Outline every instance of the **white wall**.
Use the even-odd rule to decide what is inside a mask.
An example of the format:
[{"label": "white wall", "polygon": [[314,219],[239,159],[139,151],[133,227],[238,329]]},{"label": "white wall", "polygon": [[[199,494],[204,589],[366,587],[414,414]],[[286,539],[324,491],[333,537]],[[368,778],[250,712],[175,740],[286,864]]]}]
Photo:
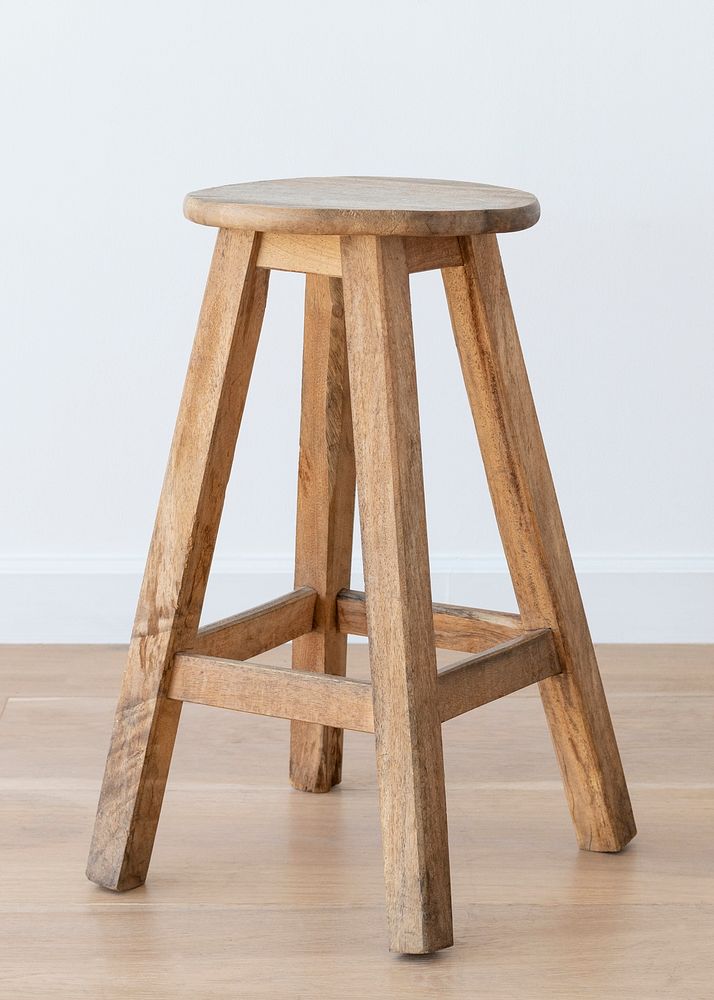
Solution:
[{"label": "white wall", "polygon": [[[7,641],[123,640],[127,635],[214,234],[181,218],[181,197],[192,188],[251,179],[311,174],[370,173],[473,179],[533,190],[542,202],[542,222],[501,242],[540,416],[595,636],[601,640],[714,641],[713,350],[712,6],[710,2],[449,2],[137,2],[25,1],[4,5],[0,39],[2,348],[1,385],[0,639]],[[221,535],[207,613],[224,614],[289,588],[295,493],[302,284],[298,275],[276,275]],[[412,279],[435,595],[456,602],[512,606],[438,278],[429,273]]]}]

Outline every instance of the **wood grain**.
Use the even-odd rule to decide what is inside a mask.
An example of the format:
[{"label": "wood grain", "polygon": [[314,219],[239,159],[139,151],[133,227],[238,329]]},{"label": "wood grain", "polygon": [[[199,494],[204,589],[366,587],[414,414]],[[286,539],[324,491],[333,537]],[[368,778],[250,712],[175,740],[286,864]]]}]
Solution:
[{"label": "wood grain", "polygon": [[312,630],[317,594],[311,587],[302,587],[257,607],[200,628],[191,645],[191,652],[207,655],[245,660],[295,639]]},{"label": "wood grain", "polygon": [[[291,233],[263,233],[256,266],[279,270],[326,275],[336,277],[342,277],[340,237],[335,235],[314,236]],[[460,246],[457,237],[412,237],[405,240],[407,266],[409,273],[462,265]]]},{"label": "wood grain", "polygon": [[403,240],[352,236],[342,242],[345,313],[355,435],[355,449],[366,591],[370,594],[367,610],[374,703],[375,731],[390,948],[401,953],[426,953],[452,945],[451,902],[441,728],[438,712],[436,668],[416,386],[407,266]]},{"label": "wood grain", "polygon": [[370,733],[374,729],[371,687],[369,683],[307,671],[184,653],[175,657],[168,692],[169,698],[266,716],[300,720],[310,724],[320,723],[324,727],[344,728]]},{"label": "wood grain", "polygon": [[[524,631],[519,615],[445,604],[435,602],[431,605],[435,645],[439,648],[475,652],[481,652],[520,634]],[[345,633],[356,635],[367,635],[366,593],[352,590],[343,590],[337,595],[338,628]]]},{"label": "wood grain", "polygon": [[[399,961],[386,952],[372,738],[350,733],[344,785],[331,797],[292,795],[282,787],[287,727],[280,721],[186,705],[148,885],[129,894],[105,894],[81,877],[86,841],[96,802],[96,789],[123,651],[115,647],[46,646],[0,647],[0,677],[12,696],[0,724],[2,842],[0,945],[3,998],[73,1000],[83,996],[120,1000],[139,994],[148,1000],[202,997],[284,999],[286,994],[333,997],[337,973],[341,994],[395,1000],[474,995],[474,982],[489,1000],[602,1000],[607,997],[706,1000],[713,976],[714,888],[711,860],[714,795],[711,778],[714,648],[710,646],[598,646],[643,834],[629,850],[611,857],[572,850],[563,793],[554,781],[542,713],[525,691],[443,726],[449,777],[450,832],[455,888],[456,947],[431,960]],[[367,645],[351,646],[355,672],[366,673]]]},{"label": "wood grain", "polygon": [[551,632],[545,629],[526,633],[449,667],[438,674],[438,695],[440,719],[444,722],[560,672],[560,667]]},{"label": "wood grain", "polygon": [[460,181],[385,177],[319,177],[261,181],[224,186],[191,192],[184,201],[185,217],[204,225],[309,235],[363,235],[432,237],[515,231],[530,227],[537,222],[540,212],[538,201],[532,194],[513,189]]},{"label": "wood grain", "polygon": [[[355,472],[342,288],[340,280],[308,273],[306,281],[299,466],[296,533],[295,587],[309,586],[317,593],[313,631],[293,643],[293,668],[337,675],[345,675],[347,639],[336,627],[336,594],[350,583],[355,493]],[[293,786],[303,791],[326,792],[341,780],[342,754],[342,731],[331,726],[298,721],[291,724],[290,779]]]},{"label": "wood grain", "polygon": [[495,236],[462,239],[463,267],[444,269],[443,275],[458,351],[501,536],[524,626],[528,629],[552,628],[563,672],[540,683],[542,695],[580,847],[597,851],[619,851],[636,833],[626,783],[536,415]]},{"label": "wood grain", "polygon": [[433,236],[431,237],[406,237],[404,241],[408,272],[414,273],[453,266],[459,266],[463,263],[461,253],[459,240],[452,236]]},{"label": "wood grain", "polygon": [[[282,998],[288,993],[331,997],[338,966],[340,991],[392,1000],[473,994],[473,984],[498,1000],[668,996],[669,1000],[708,999],[713,972],[714,884],[710,854],[714,799],[711,777],[714,650],[711,646],[598,646],[624,755],[642,834],[628,851],[612,856],[572,851],[566,805],[557,779],[540,707],[524,691],[443,726],[449,780],[449,816],[457,945],[434,960],[398,961],[386,952],[372,737],[349,733],[345,780],[334,796],[314,797],[285,792],[283,775],[287,727],[281,721],[186,705],[148,885],[131,893],[110,896],[80,877],[114,697],[94,697],[116,687],[122,649],[72,646],[0,647],[0,676],[14,694],[0,723],[0,810],[2,814],[0,884],[1,995],[9,1000],[74,1000],[83,995],[121,1000],[138,992],[149,1000],[203,996]],[[352,645],[349,671],[366,675],[367,645]]]},{"label": "wood grain", "polygon": [[267,292],[268,272],[254,268],[259,237],[249,232],[221,231],[218,236],[165,476],[112,735],[87,868],[87,877],[105,887],[121,891],[141,884],[146,878],[182,705],[165,697],[168,670],[176,649],[189,646],[196,637],[222,507],[255,354]]},{"label": "wood grain", "polygon": [[[366,681],[349,680],[318,671],[293,668],[294,676],[286,667],[243,662],[189,651],[174,656],[168,692],[168,698],[267,716],[297,720],[329,729],[335,727],[367,732],[374,732],[371,684]],[[527,633],[455,664],[438,674],[437,693],[440,721],[446,721],[559,672],[560,667],[550,630],[539,630]]]},{"label": "wood grain", "polygon": [[341,277],[341,256],[339,236],[326,236],[278,232],[263,234],[256,266],[278,270]]}]

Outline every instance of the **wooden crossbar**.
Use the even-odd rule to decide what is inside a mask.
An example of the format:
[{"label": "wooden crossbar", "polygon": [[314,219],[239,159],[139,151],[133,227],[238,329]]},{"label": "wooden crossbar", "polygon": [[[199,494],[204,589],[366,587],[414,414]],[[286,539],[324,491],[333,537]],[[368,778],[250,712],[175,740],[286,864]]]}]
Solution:
[{"label": "wooden crossbar", "polygon": [[190,649],[191,653],[244,660],[276,647],[311,631],[313,627],[316,593],[312,588],[302,587],[267,603],[198,629],[197,637]]},{"label": "wooden crossbar", "polygon": [[369,732],[374,732],[371,683],[306,671],[190,654],[178,654],[174,660],[168,693],[170,698],[257,714],[323,724],[338,728]]},{"label": "wooden crossbar", "polygon": [[[328,725],[337,728],[368,732],[374,731],[371,683],[314,672],[245,662],[191,653],[180,653],[175,656],[168,692],[169,698],[251,713]],[[442,722],[560,672],[551,631],[545,629],[525,633],[446,669],[438,675],[439,716]]]},{"label": "wooden crossbar", "polygon": [[[342,269],[340,237],[328,235],[305,235],[286,233],[263,233],[256,262],[259,267],[278,270],[321,274],[336,277],[342,277]],[[408,271],[412,273],[421,271],[462,265],[462,255],[457,237],[411,237],[405,239],[406,262]]]},{"label": "wooden crossbar", "polygon": [[453,665],[439,674],[438,685],[440,717],[443,722],[546,678],[561,672],[551,630],[544,629],[526,632],[515,638]]},{"label": "wooden crossbar", "polygon": [[[444,604],[433,603],[433,616],[435,643],[438,648],[449,649],[476,653],[489,649],[500,643],[514,638],[523,633],[520,617],[514,614],[484,610]],[[342,590],[337,597],[338,628],[341,632],[358,635],[367,635],[366,600],[364,591]]]}]

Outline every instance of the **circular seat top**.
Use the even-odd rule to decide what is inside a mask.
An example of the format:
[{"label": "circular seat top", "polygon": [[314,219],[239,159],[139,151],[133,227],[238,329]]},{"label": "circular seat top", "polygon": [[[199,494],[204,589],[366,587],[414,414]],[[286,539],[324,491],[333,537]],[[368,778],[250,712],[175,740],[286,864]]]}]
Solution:
[{"label": "circular seat top", "polygon": [[534,195],[514,189],[460,181],[382,177],[320,177],[261,181],[217,187],[191,192],[184,201],[184,214],[193,221],[208,226],[315,235],[450,236],[517,231],[533,226],[539,218],[540,207]]}]

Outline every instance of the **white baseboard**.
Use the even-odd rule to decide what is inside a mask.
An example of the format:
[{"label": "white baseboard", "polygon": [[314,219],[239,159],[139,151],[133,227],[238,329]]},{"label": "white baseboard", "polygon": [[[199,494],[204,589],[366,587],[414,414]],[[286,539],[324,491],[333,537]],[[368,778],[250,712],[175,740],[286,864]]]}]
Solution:
[{"label": "white baseboard", "polygon": [[[87,556],[21,556],[0,558],[0,643],[125,642],[128,638],[143,567],[141,557]],[[574,559],[595,642],[714,643],[714,556],[585,556]],[[216,558],[203,615],[207,622],[268,600],[292,588],[292,557],[279,555],[242,558]],[[432,557],[432,585],[435,600],[505,610],[516,610],[505,563],[501,557],[465,557],[445,555]],[[353,586],[361,588],[361,566],[356,558]]]}]

